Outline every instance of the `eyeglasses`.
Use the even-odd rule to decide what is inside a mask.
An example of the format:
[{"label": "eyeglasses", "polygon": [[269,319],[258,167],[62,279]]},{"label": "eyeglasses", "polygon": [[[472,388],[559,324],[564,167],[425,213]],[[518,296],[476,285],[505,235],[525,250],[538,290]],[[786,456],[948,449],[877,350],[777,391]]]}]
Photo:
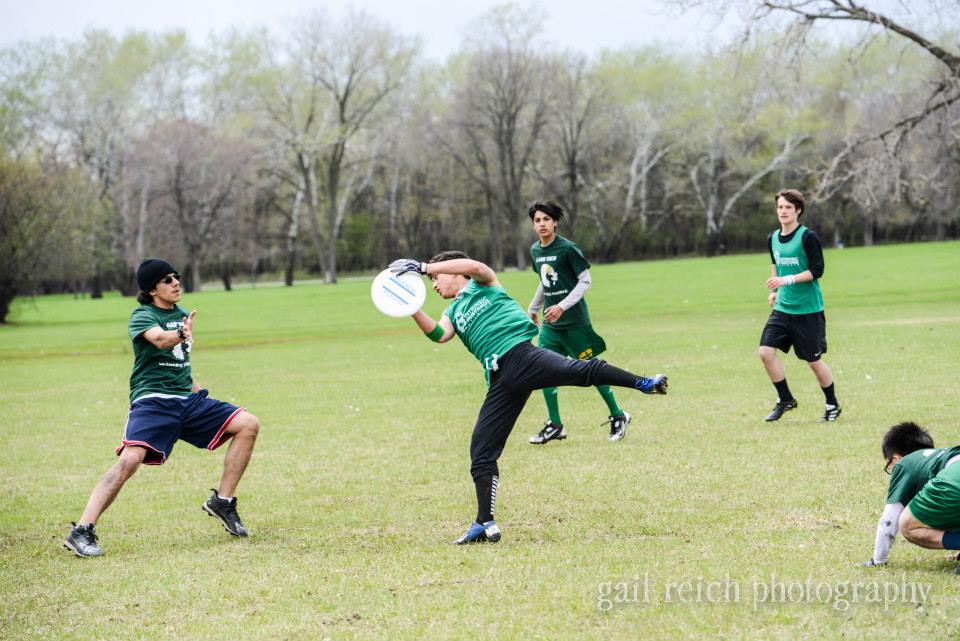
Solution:
[{"label": "eyeglasses", "polygon": [[894,463],[893,458],[894,457],[890,457],[887,461],[886,464],[883,469],[884,471],[887,475],[891,475],[892,473],[892,469],[891,469]]},{"label": "eyeglasses", "polygon": [[160,282],[165,283],[163,284],[170,285],[175,279],[178,283],[182,281],[181,280],[181,275],[176,272],[171,274],[164,277]]}]

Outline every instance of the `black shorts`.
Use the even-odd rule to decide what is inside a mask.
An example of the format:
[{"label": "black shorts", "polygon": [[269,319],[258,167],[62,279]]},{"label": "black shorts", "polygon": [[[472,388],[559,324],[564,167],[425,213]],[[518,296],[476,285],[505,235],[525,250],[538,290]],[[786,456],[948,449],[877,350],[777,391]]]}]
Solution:
[{"label": "black shorts", "polygon": [[817,362],[827,350],[825,326],[826,324],[824,312],[820,312],[808,314],[788,314],[774,310],[763,330],[760,342],[760,346],[767,346],[779,349],[787,353],[792,345],[797,357],[808,362]]}]

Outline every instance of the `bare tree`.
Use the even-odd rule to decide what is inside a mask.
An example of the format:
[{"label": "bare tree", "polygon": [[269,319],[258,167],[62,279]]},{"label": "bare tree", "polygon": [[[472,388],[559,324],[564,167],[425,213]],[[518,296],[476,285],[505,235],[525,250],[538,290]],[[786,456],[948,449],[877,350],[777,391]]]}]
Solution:
[{"label": "bare tree", "polygon": [[154,162],[158,175],[156,188],[163,196],[155,201],[161,213],[175,220],[174,232],[185,250],[187,263],[185,286],[187,291],[199,291],[202,283],[201,267],[205,256],[204,252],[211,244],[215,236],[228,236],[236,232],[236,222],[230,219],[235,207],[234,197],[242,179],[246,149],[242,144],[217,138],[207,129],[189,121],[181,120],[157,128],[151,135],[156,156]]},{"label": "bare tree", "polygon": [[526,223],[526,208],[524,204],[524,183],[529,172],[534,152],[548,120],[549,99],[546,78],[552,74],[551,61],[537,52],[537,14],[524,12],[513,5],[504,5],[493,10],[483,18],[474,32],[474,39],[468,48],[467,70],[457,90],[452,117],[453,127],[461,137],[460,144],[441,140],[446,148],[476,183],[483,196],[488,213],[492,260],[497,268],[503,267],[503,245],[500,231],[504,224],[512,237],[516,266],[523,268],[528,260],[527,235],[522,231]]},{"label": "bare tree", "polygon": [[350,200],[369,182],[377,135],[368,133],[388,97],[406,80],[416,48],[412,43],[364,12],[350,11],[342,24],[332,23],[321,14],[314,14],[301,22],[293,34],[301,62],[309,74],[311,92],[323,97],[325,111],[313,115],[325,119],[326,127],[315,169],[322,182],[325,199],[326,219],[324,227],[327,245],[326,249],[325,282],[334,283],[337,277],[337,243]]}]

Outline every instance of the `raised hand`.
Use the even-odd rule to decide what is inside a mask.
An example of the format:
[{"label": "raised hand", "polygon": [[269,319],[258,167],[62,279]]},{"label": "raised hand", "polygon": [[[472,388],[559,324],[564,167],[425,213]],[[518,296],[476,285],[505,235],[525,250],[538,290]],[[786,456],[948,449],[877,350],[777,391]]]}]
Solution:
[{"label": "raised hand", "polygon": [[427,275],[427,264],[415,259],[397,259],[390,263],[388,267],[392,272],[398,275],[398,276],[409,272],[416,273],[420,275]]}]

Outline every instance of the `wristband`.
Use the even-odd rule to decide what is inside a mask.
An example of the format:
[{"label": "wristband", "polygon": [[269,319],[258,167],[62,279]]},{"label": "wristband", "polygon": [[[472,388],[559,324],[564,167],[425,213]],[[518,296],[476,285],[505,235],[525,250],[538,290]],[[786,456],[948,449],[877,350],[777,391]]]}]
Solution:
[{"label": "wristband", "polygon": [[796,277],[792,275],[788,276],[783,277],[784,285],[787,286],[794,285],[796,282]]},{"label": "wristband", "polygon": [[434,342],[439,342],[444,335],[444,331],[442,327],[438,323],[432,331],[428,332],[424,332],[425,336]]},{"label": "wristband", "polygon": [[177,328],[177,334],[178,338],[182,341],[185,340],[185,334],[182,326]]}]

